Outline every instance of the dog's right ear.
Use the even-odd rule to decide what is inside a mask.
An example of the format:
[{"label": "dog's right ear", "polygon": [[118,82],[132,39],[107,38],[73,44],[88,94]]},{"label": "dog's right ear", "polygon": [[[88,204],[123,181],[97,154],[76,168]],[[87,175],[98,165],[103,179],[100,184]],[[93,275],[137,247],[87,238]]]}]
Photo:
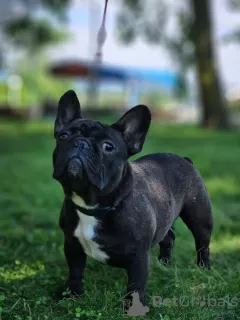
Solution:
[{"label": "dog's right ear", "polygon": [[73,90],[70,90],[65,93],[62,96],[59,101],[58,105],[57,116],[55,121],[54,134],[55,138],[65,125],[69,124],[70,123],[74,120],[79,118],[83,118],[81,116],[81,110],[79,101],[76,94]]},{"label": "dog's right ear", "polygon": [[121,132],[124,140],[126,144],[128,151],[128,155],[129,157],[138,153],[141,151],[150,125],[151,119],[151,115],[150,111],[147,106],[143,105],[137,105],[124,114],[118,121],[111,126],[113,128]]}]

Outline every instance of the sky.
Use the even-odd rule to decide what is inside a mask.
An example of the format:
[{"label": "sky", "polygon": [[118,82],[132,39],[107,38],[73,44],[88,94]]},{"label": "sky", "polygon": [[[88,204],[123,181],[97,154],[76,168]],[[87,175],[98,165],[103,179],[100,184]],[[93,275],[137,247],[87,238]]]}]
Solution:
[{"label": "sky", "polygon": [[[109,0],[107,19],[107,38],[103,50],[103,62],[109,64],[127,67],[154,68],[154,69],[175,71],[174,63],[170,58],[165,49],[159,46],[146,44],[143,40],[137,40],[134,44],[126,46],[120,43],[116,34],[116,17],[118,10],[119,1],[115,0]],[[68,12],[68,23],[67,28],[71,33],[70,41],[54,49],[52,58],[56,61],[59,59],[89,59],[93,58],[97,31],[99,27],[104,4],[104,0],[92,0],[94,11],[92,11],[92,16],[95,23],[90,23],[89,18],[89,9],[88,4],[90,0],[74,0]],[[235,44],[227,45],[219,44],[221,38],[232,31],[236,26],[240,27],[240,14],[230,10],[226,5],[227,0],[213,0],[213,8],[214,34],[217,51],[218,64],[224,87],[230,89],[240,88],[240,64],[239,60],[240,44]],[[168,1],[174,5],[173,0]]]}]

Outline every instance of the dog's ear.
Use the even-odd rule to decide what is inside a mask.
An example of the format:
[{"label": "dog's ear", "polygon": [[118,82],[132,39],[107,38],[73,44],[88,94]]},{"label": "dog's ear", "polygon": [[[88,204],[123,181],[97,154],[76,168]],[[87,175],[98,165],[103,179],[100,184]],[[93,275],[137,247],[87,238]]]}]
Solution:
[{"label": "dog's ear", "polygon": [[144,142],[146,136],[150,125],[151,119],[151,115],[150,111],[147,106],[143,105],[137,105],[124,114],[118,121],[111,126],[113,128],[121,132],[124,140],[127,146],[129,156],[139,153],[142,149]]},{"label": "dog's ear", "polygon": [[78,118],[81,118],[81,113],[80,104],[76,94],[73,90],[70,90],[65,93],[62,96],[59,101],[58,105],[57,116],[55,121],[54,134],[55,138],[60,131],[61,131],[64,126],[70,123],[74,120]]}]

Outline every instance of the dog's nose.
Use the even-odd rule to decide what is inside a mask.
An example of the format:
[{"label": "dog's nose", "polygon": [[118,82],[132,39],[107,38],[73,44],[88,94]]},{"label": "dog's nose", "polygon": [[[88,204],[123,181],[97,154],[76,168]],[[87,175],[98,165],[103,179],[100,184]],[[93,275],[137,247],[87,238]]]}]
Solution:
[{"label": "dog's nose", "polygon": [[79,148],[80,151],[88,148],[88,143],[86,141],[77,139],[77,140],[74,141],[74,146],[75,148]]}]

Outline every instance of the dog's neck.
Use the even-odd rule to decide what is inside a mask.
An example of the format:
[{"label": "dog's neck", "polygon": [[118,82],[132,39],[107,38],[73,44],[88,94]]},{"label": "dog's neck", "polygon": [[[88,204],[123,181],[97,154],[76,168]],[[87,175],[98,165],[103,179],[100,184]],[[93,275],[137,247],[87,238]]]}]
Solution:
[{"label": "dog's neck", "polygon": [[92,190],[85,191],[85,194],[78,194],[75,192],[71,193],[70,197],[73,203],[76,207],[78,209],[83,213],[93,216],[101,216],[105,212],[112,211],[110,210],[115,210],[118,205],[120,205],[121,201],[131,192],[132,182],[132,169],[129,163],[127,162],[123,170],[123,173],[120,181],[113,191],[107,194],[101,195],[97,194]]}]

